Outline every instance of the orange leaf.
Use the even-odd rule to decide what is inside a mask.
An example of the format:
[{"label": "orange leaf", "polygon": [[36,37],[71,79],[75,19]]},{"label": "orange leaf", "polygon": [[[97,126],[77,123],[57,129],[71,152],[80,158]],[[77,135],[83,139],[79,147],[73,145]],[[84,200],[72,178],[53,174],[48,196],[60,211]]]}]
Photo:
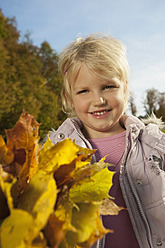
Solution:
[{"label": "orange leaf", "polygon": [[14,157],[14,154],[10,146],[9,148],[5,143],[5,142],[2,137],[1,135],[0,138],[0,164],[9,164],[13,161]]},{"label": "orange leaf", "polygon": [[63,227],[63,222],[58,219],[54,214],[51,214],[48,220],[47,224],[44,229],[43,232],[50,246],[50,247],[57,248],[59,247],[60,243],[64,240],[65,236],[65,234],[62,227]]},{"label": "orange leaf", "polygon": [[14,191],[17,192],[15,196],[16,197],[25,189],[27,184],[31,179],[36,172],[38,168],[38,156],[39,144],[38,146],[39,138],[38,133],[39,125],[32,115],[28,114],[24,109],[21,115],[14,128],[6,130],[7,140],[7,145],[11,150],[11,147],[14,154],[14,159],[11,165],[12,167],[13,165],[17,178],[18,176],[18,180],[14,187]]}]

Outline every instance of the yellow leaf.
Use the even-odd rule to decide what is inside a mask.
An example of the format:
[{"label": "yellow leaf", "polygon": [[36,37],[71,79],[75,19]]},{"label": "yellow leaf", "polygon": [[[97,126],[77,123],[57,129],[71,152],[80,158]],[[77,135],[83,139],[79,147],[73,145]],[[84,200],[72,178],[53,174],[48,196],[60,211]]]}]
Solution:
[{"label": "yellow leaf", "polygon": [[14,209],[9,217],[6,218],[3,222],[0,228],[0,236],[1,248],[26,248],[29,246],[25,246],[29,243],[25,243],[31,241],[30,237],[33,232],[34,224],[33,217],[27,212],[22,210],[16,209]]},{"label": "yellow leaf", "polygon": [[14,184],[16,181],[15,177],[12,181],[13,182],[8,183],[10,182],[3,182],[1,179],[0,184],[2,191],[4,194],[7,200],[8,206],[10,211],[12,211],[13,207],[14,209],[13,199],[11,195],[11,189]]},{"label": "yellow leaf", "polygon": [[[71,247],[75,247],[75,244],[79,244],[87,242],[91,237],[92,234],[95,233],[95,238],[92,239],[90,243],[94,242],[99,238],[101,238],[103,234],[107,233],[107,229],[106,231],[102,226],[102,225],[98,212],[99,207],[97,204],[85,203],[79,203],[77,208],[73,208],[72,217],[72,224],[77,230],[74,232],[69,230],[66,234],[66,240]],[[97,239],[96,236],[96,232],[97,234]]]},{"label": "yellow leaf", "polygon": [[49,149],[54,146],[52,142],[49,137],[50,136],[48,136],[45,143],[44,144],[41,149],[39,155],[39,160],[42,160],[43,158],[44,155],[45,157],[45,152]]},{"label": "yellow leaf", "polygon": [[55,145],[48,149],[44,149],[46,150],[42,153],[40,154],[43,155],[39,157],[39,168],[47,172],[51,172],[55,170],[62,165],[66,164],[70,164],[77,156],[77,154],[79,150],[71,140],[67,138],[63,141]]},{"label": "yellow leaf", "polygon": [[89,179],[88,183],[87,180],[83,183],[82,181],[79,185],[73,185],[73,186],[70,190],[69,195],[71,200],[76,203],[78,202],[82,202],[99,201],[110,196],[108,195],[109,191],[109,190],[112,185],[112,180],[114,173],[114,172],[109,171],[108,168],[104,168],[104,169],[98,172],[93,176],[90,178]]},{"label": "yellow leaf", "polygon": [[72,210],[74,206],[72,202],[70,202],[68,198],[64,200],[58,207],[55,211],[55,213],[54,213],[57,218],[62,222],[63,222],[63,227],[62,227],[64,231],[66,231],[70,230],[75,231],[76,229],[72,226],[71,221],[72,223]]},{"label": "yellow leaf", "polygon": [[114,231],[110,229],[106,229],[103,227],[101,219],[99,213],[97,212],[96,224],[96,228],[95,230],[88,239],[89,240],[87,240],[84,242],[78,244],[78,247],[76,244],[76,248],[80,247],[87,248],[91,247],[96,241],[102,238],[105,234],[109,233],[113,233]]},{"label": "yellow leaf", "polygon": [[92,155],[97,151],[93,149],[93,150],[86,148],[81,147],[76,144],[74,145],[79,149],[78,156],[76,159],[75,163],[76,167],[76,169],[78,169],[87,165],[91,162],[92,156]]},{"label": "yellow leaf", "polygon": [[25,210],[31,214],[34,217],[35,221],[35,225],[37,225],[39,230],[43,228],[47,221],[50,214],[53,210],[56,200],[57,195],[57,191],[55,181],[52,174],[45,174],[44,172],[39,170],[34,176],[28,185],[26,189],[20,197],[19,200],[17,207],[18,208]]}]

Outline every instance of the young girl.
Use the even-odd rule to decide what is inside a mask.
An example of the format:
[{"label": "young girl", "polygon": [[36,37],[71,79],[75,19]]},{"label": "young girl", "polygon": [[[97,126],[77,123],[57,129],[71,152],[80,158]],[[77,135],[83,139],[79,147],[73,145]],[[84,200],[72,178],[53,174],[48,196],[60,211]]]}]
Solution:
[{"label": "young girl", "polygon": [[123,44],[115,38],[104,35],[103,36],[91,35],[84,39],[80,38],[68,45],[60,55],[59,60],[59,66],[63,79],[62,99],[64,111],[73,118],[67,118],[57,131],[51,133],[50,137],[54,144],[68,137],[74,141],[80,146],[98,150],[93,157],[93,162],[98,161],[107,154],[106,161],[115,165],[112,169],[116,171],[113,186],[110,191],[110,195],[114,197],[117,204],[128,209],[120,211],[119,215],[115,216],[102,216],[104,226],[114,230],[114,234],[107,234],[102,240],[98,241],[95,247],[116,248],[148,248],[165,247],[165,156],[165,135],[160,131],[156,125],[150,124],[146,126],[136,117],[123,115],[126,108],[129,97],[129,89],[128,85],[129,77],[129,67],[126,55],[126,50]]}]

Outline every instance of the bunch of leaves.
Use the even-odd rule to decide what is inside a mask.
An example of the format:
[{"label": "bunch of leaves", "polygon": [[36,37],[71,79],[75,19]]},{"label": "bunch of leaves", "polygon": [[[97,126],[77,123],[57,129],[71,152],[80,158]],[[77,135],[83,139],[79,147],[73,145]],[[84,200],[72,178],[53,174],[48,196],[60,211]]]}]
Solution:
[{"label": "bunch of leaves", "polygon": [[108,195],[109,190],[112,185],[112,179],[114,172],[109,171],[106,164],[103,159],[96,163],[91,165],[91,158],[95,151],[85,148],[80,147],[69,139],[67,139],[55,145],[48,138],[45,144],[41,147],[39,143],[39,138],[38,133],[39,125],[33,117],[24,110],[14,128],[6,130],[7,140],[6,144],[0,135],[0,247],[3,248],[17,247],[22,248],[29,247],[58,247],[62,248],[67,247],[89,247],[95,242],[108,232],[113,232],[113,230],[106,230],[103,226],[100,218],[100,214],[117,214],[121,208],[115,205]]}]

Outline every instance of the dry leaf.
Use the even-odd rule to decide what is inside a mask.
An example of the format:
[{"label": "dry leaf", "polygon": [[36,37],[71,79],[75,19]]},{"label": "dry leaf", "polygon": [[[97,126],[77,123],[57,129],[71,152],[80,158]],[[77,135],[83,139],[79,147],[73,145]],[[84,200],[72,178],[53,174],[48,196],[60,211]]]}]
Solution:
[{"label": "dry leaf", "polygon": [[119,211],[123,210],[127,210],[126,208],[120,207],[114,203],[114,201],[109,198],[105,198],[107,199],[104,199],[101,206],[100,207],[99,211],[101,215],[118,215],[119,213]]}]

